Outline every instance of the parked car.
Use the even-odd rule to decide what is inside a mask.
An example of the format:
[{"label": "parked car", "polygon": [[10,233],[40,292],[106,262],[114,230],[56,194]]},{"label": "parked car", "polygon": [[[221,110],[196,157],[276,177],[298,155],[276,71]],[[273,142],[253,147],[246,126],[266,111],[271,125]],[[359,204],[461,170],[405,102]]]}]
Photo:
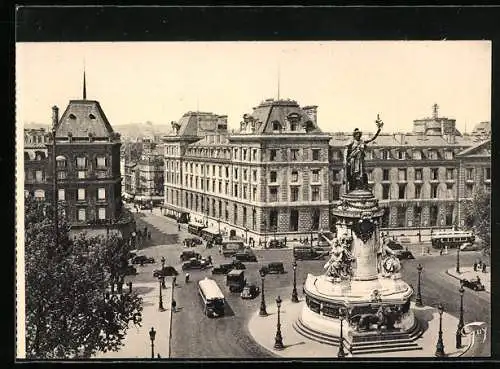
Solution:
[{"label": "parked car", "polygon": [[401,260],[404,259],[414,259],[414,257],[412,253],[408,250],[404,248],[403,247],[403,246],[395,241],[391,240],[389,240],[387,244],[387,246],[393,253],[397,258]]},{"label": "parked car", "polygon": [[246,251],[242,252],[239,252],[234,255],[235,260],[242,261],[253,262],[257,262],[257,258],[255,254],[251,251]]},{"label": "parked car", "polygon": [[268,248],[284,248],[285,246],[285,245],[284,241],[280,240],[276,240],[272,239],[273,240],[269,240],[268,244]]},{"label": "parked car", "polygon": [[192,258],[182,264],[182,270],[197,269],[204,269],[209,267],[210,265],[207,260],[195,258]]},{"label": "parked car", "polygon": [[197,259],[201,258],[201,254],[191,250],[186,250],[181,253],[180,258],[181,261],[186,261],[191,259],[192,258],[197,258]]},{"label": "parked car", "polygon": [[155,259],[152,257],[148,257],[144,255],[139,255],[132,258],[131,261],[132,264],[142,264],[140,263],[146,264],[155,263]]},{"label": "parked car", "polygon": [[136,275],[137,273],[137,271],[135,267],[131,265],[127,265],[125,271],[125,275],[129,276],[130,275]]},{"label": "parked car", "polygon": [[260,288],[254,284],[247,284],[243,289],[240,295],[242,299],[252,299],[258,296],[259,292],[260,292]]},{"label": "parked car", "polygon": [[484,291],[485,289],[484,285],[483,285],[478,277],[477,279],[468,280],[466,279],[462,279],[461,282],[463,286],[473,290],[476,291]]},{"label": "parked car", "polygon": [[220,264],[212,269],[212,274],[226,274],[235,269],[238,270],[244,270],[247,268],[246,267],[242,262],[237,260],[234,260],[230,263]]},{"label": "parked car", "polygon": [[465,243],[463,243],[460,247],[460,251],[478,251],[482,250],[482,248],[480,244],[467,242]]},{"label": "parked car", "polygon": [[262,267],[260,270],[265,274],[281,274],[285,273],[283,263],[281,262],[272,262],[267,265]]},{"label": "parked car", "polygon": [[184,238],[183,245],[186,247],[194,247],[202,244],[202,240],[200,238],[194,237],[190,237],[185,239]]},{"label": "parked car", "polygon": [[153,277],[157,278],[161,276],[177,276],[178,274],[178,273],[174,267],[170,266],[166,266],[162,269],[158,269],[153,271]]}]

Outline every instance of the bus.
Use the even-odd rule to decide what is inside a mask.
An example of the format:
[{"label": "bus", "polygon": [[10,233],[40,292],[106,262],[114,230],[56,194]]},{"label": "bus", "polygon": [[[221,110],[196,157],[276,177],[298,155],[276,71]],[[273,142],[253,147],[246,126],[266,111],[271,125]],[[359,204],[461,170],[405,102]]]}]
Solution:
[{"label": "bus", "polygon": [[450,231],[434,233],[431,237],[431,243],[434,249],[441,249],[446,247],[450,248],[454,248],[459,247],[464,243],[474,243],[475,237],[472,232],[468,231],[456,231],[450,230]]},{"label": "bus", "polygon": [[210,317],[218,317],[224,315],[225,302],[225,298],[217,283],[213,280],[206,277],[198,282],[198,290],[204,306],[204,314]]},{"label": "bus", "polygon": [[188,232],[197,236],[201,237],[202,235],[202,230],[207,227],[206,226],[201,224],[188,223]]},{"label": "bus", "polygon": [[212,241],[216,244],[220,244],[222,241],[222,237],[220,233],[215,230],[208,228],[204,228],[201,232],[201,237],[208,242]]}]

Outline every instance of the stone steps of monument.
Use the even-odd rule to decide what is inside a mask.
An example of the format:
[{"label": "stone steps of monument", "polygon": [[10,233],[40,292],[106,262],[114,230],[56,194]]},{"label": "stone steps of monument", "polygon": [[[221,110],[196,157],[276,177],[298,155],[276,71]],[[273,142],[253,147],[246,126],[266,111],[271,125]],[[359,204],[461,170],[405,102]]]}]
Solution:
[{"label": "stone steps of monument", "polygon": [[[292,324],[292,325],[295,330],[302,335],[312,340],[320,343],[327,344],[335,346],[339,346],[339,337],[322,333],[311,329],[304,325],[300,319],[299,319]],[[350,343],[346,340],[344,340],[344,345],[347,350],[350,350]]]},{"label": "stone steps of monument", "polygon": [[407,351],[411,351],[422,350],[422,348],[415,343],[411,344],[405,345],[399,345],[389,346],[385,344],[383,345],[374,345],[370,347],[365,347],[361,348],[353,347],[350,351],[352,355],[369,354],[375,354],[396,352]]}]

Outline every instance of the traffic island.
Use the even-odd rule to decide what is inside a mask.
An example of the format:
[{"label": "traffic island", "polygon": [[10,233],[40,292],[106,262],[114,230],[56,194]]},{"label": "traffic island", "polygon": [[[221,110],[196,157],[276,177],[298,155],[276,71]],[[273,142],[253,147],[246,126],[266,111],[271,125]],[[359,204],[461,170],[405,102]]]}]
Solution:
[{"label": "traffic island", "polygon": [[457,273],[456,268],[451,268],[446,271],[447,274],[459,280],[465,279],[471,281],[476,281],[478,276],[480,279],[480,281],[484,288],[486,292],[490,293],[491,289],[491,276],[490,272],[483,272],[478,270],[476,271],[473,270],[473,267],[461,267],[459,273]]},{"label": "traffic island", "polygon": [[172,282],[170,279],[162,291],[163,312],[159,310],[159,283],[155,282],[147,283],[133,283],[133,289],[143,300],[143,306],[141,327],[130,325],[127,331],[122,346],[118,351],[100,352],[91,359],[152,359],[152,351],[150,333],[151,327],[156,332],[153,343],[153,352],[155,359],[169,358],[170,354],[170,344],[172,312],[171,308],[172,296]]},{"label": "traffic island", "polygon": [[[267,307],[268,316],[259,316],[258,310],[249,319],[248,328],[251,336],[258,344],[277,357],[290,358],[327,358],[338,357],[339,345],[339,339],[332,337],[329,342],[327,337],[305,336],[297,326],[297,322],[302,312],[305,302],[294,303],[289,300],[284,300],[280,310],[280,329],[284,347],[281,351],[274,349],[277,320],[277,307],[272,304]],[[364,353],[352,354],[345,345],[346,357],[435,357],[439,328],[439,314],[438,309],[430,306],[416,307],[412,302],[411,307],[422,331],[420,337],[414,340],[419,349],[378,353]],[[465,335],[462,339],[462,345],[461,349],[456,349],[455,335],[458,323],[458,319],[445,312],[442,316],[442,326],[445,357],[459,357],[465,355],[471,347],[472,335]]]}]

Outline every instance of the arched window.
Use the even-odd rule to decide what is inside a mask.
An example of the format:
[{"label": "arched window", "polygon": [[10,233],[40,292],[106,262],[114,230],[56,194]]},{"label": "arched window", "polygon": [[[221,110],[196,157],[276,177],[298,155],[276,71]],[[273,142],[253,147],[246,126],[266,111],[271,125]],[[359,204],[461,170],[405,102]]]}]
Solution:
[{"label": "arched window", "polygon": [[272,124],[272,130],[275,131],[281,131],[282,127],[280,122],[278,121],[273,121]]},{"label": "arched window", "polygon": [[45,198],[45,191],[41,189],[38,189],[34,191],[34,195],[35,199],[40,200],[44,200]]}]

